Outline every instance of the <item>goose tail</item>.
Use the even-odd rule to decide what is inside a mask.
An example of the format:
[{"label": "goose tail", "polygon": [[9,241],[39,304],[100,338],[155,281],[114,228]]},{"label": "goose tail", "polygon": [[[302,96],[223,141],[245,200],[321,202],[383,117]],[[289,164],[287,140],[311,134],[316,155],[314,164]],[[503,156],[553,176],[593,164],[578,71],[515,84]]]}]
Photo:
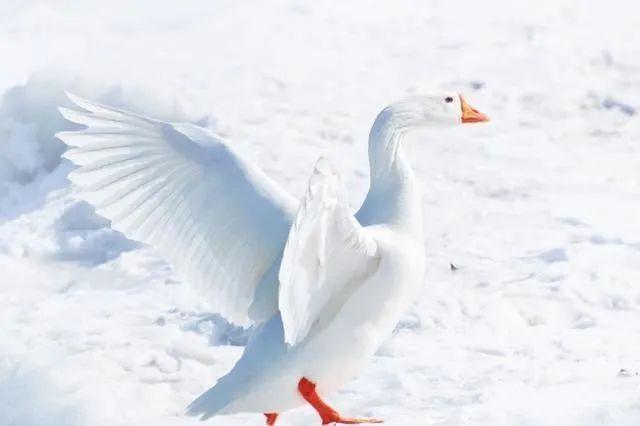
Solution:
[{"label": "goose tail", "polygon": [[203,393],[192,402],[189,405],[186,409],[186,414],[197,417],[201,420],[206,420],[218,414],[223,414],[224,409],[234,398],[235,393],[228,384],[223,378],[214,386]]}]

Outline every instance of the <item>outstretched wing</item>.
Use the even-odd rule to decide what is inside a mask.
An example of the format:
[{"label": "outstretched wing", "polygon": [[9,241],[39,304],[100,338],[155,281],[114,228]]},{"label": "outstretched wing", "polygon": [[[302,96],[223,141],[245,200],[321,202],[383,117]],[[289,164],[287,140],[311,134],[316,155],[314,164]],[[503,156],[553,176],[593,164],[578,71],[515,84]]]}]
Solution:
[{"label": "outstretched wing", "polygon": [[324,315],[330,317],[336,314],[342,305],[363,280],[376,270],[378,263],[376,242],[358,222],[350,211],[343,186],[338,174],[326,160],[321,159],[316,165],[306,194],[298,211],[287,241],[280,270],[279,306],[283,322],[286,342],[292,346],[302,341],[316,322],[321,320]]},{"label": "outstretched wing", "polygon": [[234,323],[245,325],[250,322],[247,312],[261,279],[282,252],[295,210],[296,201],[253,164],[241,158],[219,138],[202,128],[188,124],[167,123],[69,96],[84,112],[61,108],[62,115],[70,121],[86,126],[84,130],[58,133],[57,137],[73,148],[63,155],[80,167],[68,176],[81,190],[80,197],[94,205],[98,213],[112,221],[112,227],[130,238],[152,245],[189,282],[205,293],[214,310]]}]

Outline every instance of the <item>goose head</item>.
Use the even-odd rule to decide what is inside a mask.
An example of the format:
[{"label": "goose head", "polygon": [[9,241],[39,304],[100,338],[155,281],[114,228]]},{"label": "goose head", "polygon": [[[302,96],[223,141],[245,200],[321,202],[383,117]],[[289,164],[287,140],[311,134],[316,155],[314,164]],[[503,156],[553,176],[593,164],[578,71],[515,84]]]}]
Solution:
[{"label": "goose head", "polygon": [[397,130],[405,130],[418,127],[448,127],[466,123],[477,123],[490,121],[489,117],[471,106],[461,94],[453,92],[441,92],[409,97],[387,107],[383,113],[389,116]]},{"label": "goose head", "polygon": [[468,123],[490,122],[489,117],[471,106],[460,93],[452,92],[437,92],[423,95],[409,97],[388,106],[379,113],[371,129],[369,136],[369,157],[372,181],[381,176],[387,176],[395,162],[402,137],[406,132],[418,128],[446,128]]}]

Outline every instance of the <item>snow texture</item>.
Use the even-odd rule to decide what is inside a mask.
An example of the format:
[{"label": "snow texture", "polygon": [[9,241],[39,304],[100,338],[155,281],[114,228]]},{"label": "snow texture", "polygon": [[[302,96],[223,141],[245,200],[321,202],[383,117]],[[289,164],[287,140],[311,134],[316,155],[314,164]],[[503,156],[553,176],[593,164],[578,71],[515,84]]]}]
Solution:
[{"label": "snow texture", "polygon": [[[329,400],[347,414],[383,417],[388,425],[503,425],[507,426],[640,425],[640,167],[640,6],[631,0],[608,2],[570,0],[526,2],[478,1],[256,1],[47,1],[23,0],[0,3],[0,339],[0,426],[196,425],[198,421],[184,416],[184,406],[233,366],[250,334],[211,313],[207,301],[191,293],[153,249],[127,239],[76,197],[66,177],[72,166],[60,157],[64,147],[52,134],[75,128],[58,114],[56,106],[70,106],[63,91],[163,120],[192,122],[216,131],[297,197],[302,197],[315,160],[328,155],[343,176],[354,208],[360,204],[368,184],[366,137],[376,113],[388,103],[406,95],[434,90],[458,90],[493,123],[437,132],[417,131],[405,143],[424,189],[426,241],[429,268],[421,294],[367,370]],[[319,420],[307,406],[283,415],[282,425],[310,425]],[[261,416],[239,415],[211,419],[208,425],[263,425]]]}]

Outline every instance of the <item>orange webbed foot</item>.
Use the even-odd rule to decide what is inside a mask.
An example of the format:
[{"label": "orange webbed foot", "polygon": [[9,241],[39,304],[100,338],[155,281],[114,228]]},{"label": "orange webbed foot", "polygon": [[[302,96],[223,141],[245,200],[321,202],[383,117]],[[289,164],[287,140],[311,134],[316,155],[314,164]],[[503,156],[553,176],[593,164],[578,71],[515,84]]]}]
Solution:
[{"label": "orange webbed foot", "polygon": [[343,417],[335,410],[323,401],[316,392],[316,385],[304,377],[298,382],[298,390],[305,400],[316,409],[322,420],[322,425],[333,424],[376,424],[383,423],[383,421],[375,418],[359,418]]},{"label": "orange webbed foot", "polygon": [[338,418],[334,420],[331,420],[323,424],[379,424],[384,422],[380,419],[372,418],[360,418],[346,417],[338,416]]},{"label": "orange webbed foot", "polygon": [[264,414],[266,418],[266,425],[269,426],[274,426],[278,417],[278,413],[264,413]]}]

